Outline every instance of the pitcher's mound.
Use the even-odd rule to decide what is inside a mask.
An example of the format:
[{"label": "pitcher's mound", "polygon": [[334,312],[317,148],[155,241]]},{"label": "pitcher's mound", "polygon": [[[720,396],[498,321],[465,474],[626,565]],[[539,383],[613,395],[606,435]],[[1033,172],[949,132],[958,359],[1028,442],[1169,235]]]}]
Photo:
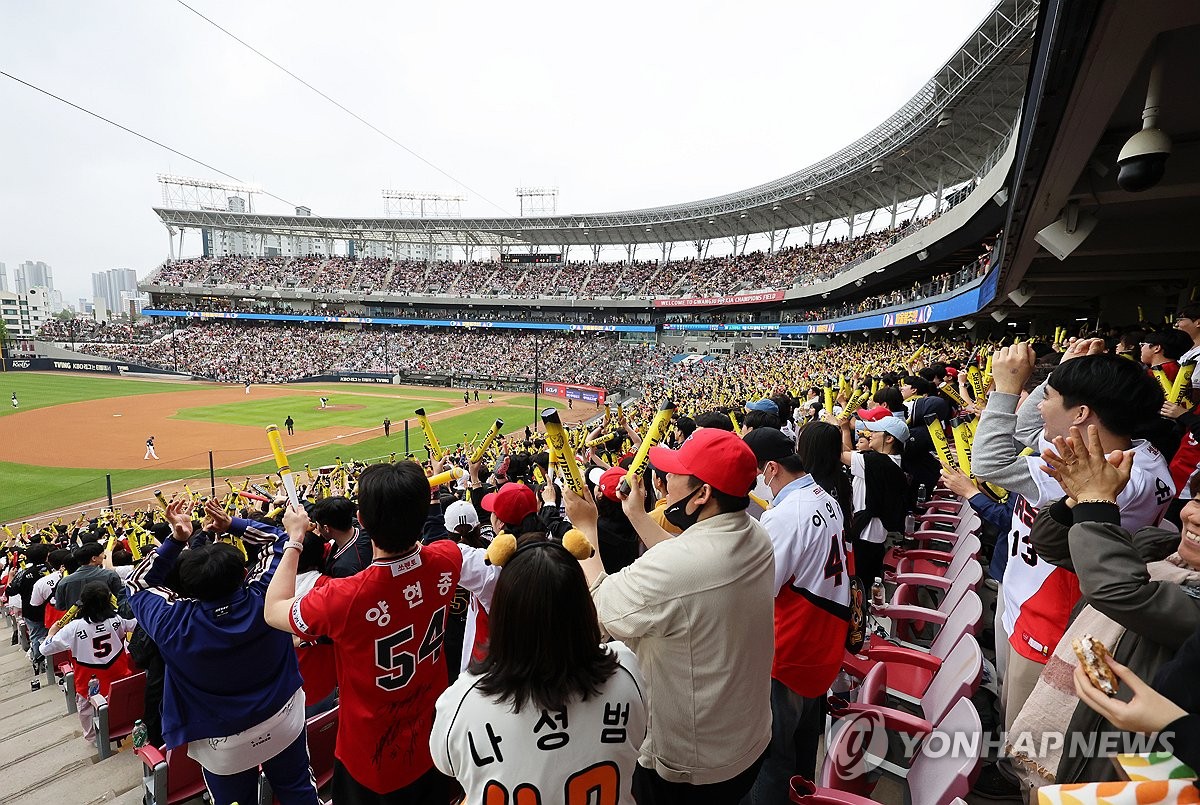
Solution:
[{"label": "pitcher's mound", "polygon": [[347,411],[360,410],[366,407],[363,405],[328,405],[325,409],[321,409],[319,405],[316,410],[339,411]]}]

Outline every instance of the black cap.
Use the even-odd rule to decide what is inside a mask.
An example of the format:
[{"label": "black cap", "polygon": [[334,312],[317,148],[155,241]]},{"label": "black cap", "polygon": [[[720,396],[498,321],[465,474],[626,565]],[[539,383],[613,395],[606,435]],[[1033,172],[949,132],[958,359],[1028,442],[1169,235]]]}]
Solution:
[{"label": "black cap", "polygon": [[793,440],[775,428],[764,427],[754,429],[744,437],[745,444],[750,447],[758,462],[777,461],[795,454],[795,445]]}]

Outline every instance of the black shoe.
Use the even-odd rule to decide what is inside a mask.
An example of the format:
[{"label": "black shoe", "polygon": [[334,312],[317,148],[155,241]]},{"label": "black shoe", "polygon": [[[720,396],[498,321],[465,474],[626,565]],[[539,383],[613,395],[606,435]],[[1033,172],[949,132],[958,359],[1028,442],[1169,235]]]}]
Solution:
[{"label": "black shoe", "polygon": [[1024,802],[1020,784],[1003,771],[998,768],[998,763],[993,762],[983,765],[976,783],[970,793],[982,798],[996,800],[1011,800],[1019,802]]}]

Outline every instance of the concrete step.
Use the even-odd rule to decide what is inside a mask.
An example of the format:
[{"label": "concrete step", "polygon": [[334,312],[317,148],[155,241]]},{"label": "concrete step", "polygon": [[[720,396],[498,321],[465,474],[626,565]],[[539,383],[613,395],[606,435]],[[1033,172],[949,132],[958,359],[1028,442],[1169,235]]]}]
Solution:
[{"label": "concrete step", "polygon": [[[27,755],[21,760],[6,766],[4,775],[0,775],[0,805],[6,805],[11,801],[37,790],[49,783],[81,769],[90,769],[97,757],[95,746],[79,738],[62,742],[53,746]],[[78,789],[74,795],[60,799],[41,798],[40,802],[79,802],[80,798]],[[74,783],[78,788],[81,777]]]},{"label": "concrete step", "polygon": [[[75,766],[53,777],[44,779],[20,792],[0,799],[2,805],[42,805],[46,803],[78,803],[82,805],[113,801],[132,792],[137,793],[132,802],[141,802],[141,762],[133,752],[128,750],[116,754],[100,762]],[[82,739],[77,739],[77,743],[83,745]]]}]

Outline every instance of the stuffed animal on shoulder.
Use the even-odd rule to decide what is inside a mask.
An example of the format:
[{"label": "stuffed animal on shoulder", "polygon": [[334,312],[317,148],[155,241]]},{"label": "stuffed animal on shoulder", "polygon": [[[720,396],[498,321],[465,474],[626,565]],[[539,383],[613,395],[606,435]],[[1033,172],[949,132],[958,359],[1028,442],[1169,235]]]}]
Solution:
[{"label": "stuffed animal on shoulder", "polygon": [[[517,538],[503,531],[493,539],[488,548],[486,554],[487,562],[498,567],[504,566],[517,551]],[[572,528],[563,535],[562,544],[572,556],[579,560],[590,558],[596,552],[584,534],[577,529]]]}]

